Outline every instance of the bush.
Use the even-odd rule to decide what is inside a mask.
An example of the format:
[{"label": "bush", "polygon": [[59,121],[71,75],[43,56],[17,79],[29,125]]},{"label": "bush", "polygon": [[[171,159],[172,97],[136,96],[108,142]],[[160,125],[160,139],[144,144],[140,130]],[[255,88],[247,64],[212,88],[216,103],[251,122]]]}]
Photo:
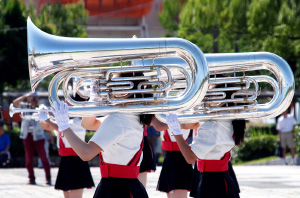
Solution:
[{"label": "bush", "polygon": [[249,137],[254,137],[264,135],[276,135],[278,134],[276,130],[276,126],[274,125],[269,125],[257,126],[253,125],[255,126],[248,126],[246,130],[246,136]]},{"label": "bush", "polygon": [[253,160],[270,156],[273,156],[276,148],[278,145],[278,136],[276,135],[259,135],[261,136],[253,137],[249,137],[245,138],[245,142],[240,145],[241,146],[236,146],[232,151],[232,162],[235,163]]},{"label": "bush", "polygon": [[14,157],[18,157],[25,156],[23,140],[19,138],[20,134],[19,132],[15,131],[6,131],[5,133],[9,135],[10,136],[11,144],[10,152],[13,158]]}]

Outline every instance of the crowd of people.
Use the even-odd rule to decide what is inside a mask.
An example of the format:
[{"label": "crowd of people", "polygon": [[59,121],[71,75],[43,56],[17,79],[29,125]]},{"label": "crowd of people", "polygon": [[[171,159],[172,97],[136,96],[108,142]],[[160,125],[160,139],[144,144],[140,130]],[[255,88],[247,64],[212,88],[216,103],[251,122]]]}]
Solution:
[{"label": "crowd of people", "polygon": [[[144,198],[149,197],[146,190],[147,180],[147,174],[155,171],[158,160],[154,149],[158,137],[162,137],[161,147],[165,153],[161,171],[157,185],[157,190],[166,193],[167,198],[185,198],[189,197],[204,198],[238,198],[240,191],[239,185],[230,161],[232,149],[243,142],[245,131],[245,120],[214,120],[192,123],[179,123],[177,115],[171,113],[166,115],[166,123],[162,122],[151,114],[114,113],[104,117],[96,117],[70,118],[68,112],[70,104],[63,101],[54,104],[51,110],[56,121],[51,120],[48,114],[40,108],[37,94],[32,93],[16,98],[13,102],[15,107],[39,109],[39,113],[24,113],[20,130],[20,137],[24,143],[26,166],[28,173],[28,184],[35,185],[34,164],[34,150],[39,155],[41,166],[45,171],[45,180],[47,185],[52,185],[50,166],[51,162],[47,150],[48,145],[45,146],[45,132],[53,144],[52,130],[56,132],[58,153],[61,157],[59,168],[54,188],[58,190],[62,190],[65,198],[81,198],[85,188],[91,188],[95,186],[88,162],[98,155],[100,159],[100,165],[101,179],[95,190],[94,198],[113,198],[118,197],[127,198]],[[285,147],[289,146],[294,160],[295,155],[293,137],[296,120],[285,112],[278,120],[276,128],[279,132],[280,142],[283,149],[283,157],[285,161]],[[3,127],[4,123],[0,121],[0,163],[6,163],[10,158],[9,150],[11,145],[9,136],[5,133]],[[95,102],[103,100],[97,93],[97,89],[92,89],[89,101]],[[92,138],[86,143],[85,139],[87,129],[96,131]],[[84,100],[77,95],[72,97],[77,100]],[[33,119],[25,119],[26,115]],[[193,141],[189,142],[192,136]]]}]

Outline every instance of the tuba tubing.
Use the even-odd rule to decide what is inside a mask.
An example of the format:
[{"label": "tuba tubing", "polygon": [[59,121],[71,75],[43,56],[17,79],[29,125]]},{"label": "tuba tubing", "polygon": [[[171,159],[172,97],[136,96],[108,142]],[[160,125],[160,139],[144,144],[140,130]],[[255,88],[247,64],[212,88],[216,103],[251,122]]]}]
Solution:
[{"label": "tuba tubing", "polygon": [[[204,54],[208,62],[210,75],[233,72],[238,72],[260,70],[268,70],[275,76],[276,80],[269,76],[248,76],[258,82],[267,82],[273,87],[274,93],[273,98],[268,103],[262,104],[255,104],[255,110],[235,113],[236,112],[228,112],[196,113],[192,110],[179,113],[178,118],[180,122],[194,122],[207,120],[226,119],[262,119],[276,117],[285,111],[290,105],[294,95],[295,86],[293,73],[288,63],[282,58],[275,54],[266,52],[253,52],[249,53],[230,53],[208,54]],[[157,115],[159,120],[165,122],[165,115],[162,114]]]},{"label": "tuba tubing", "polygon": [[[27,24],[28,54],[30,82],[33,92],[38,85],[40,81],[51,74],[58,73],[51,82],[49,88],[49,101],[52,106],[54,101],[58,101],[57,93],[58,87],[63,81],[67,72],[71,72],[81,69],[94,68],[95,65],[100,66],[104,64],[117,62],[138,60],[143,58],[147,59],[175,57],[185,60],[188,64],[189,71],[186,75],[191,79],[183,95],[172,100],[168,98],[158,103],[128,105],[120,107],[114,105],[104,106],[98,106],[84,105],[79,107],[73,106],[69,109],[70,116],[84,116],[103,115],[115,112],[150,113],[162,113],[166,111],[183,111],[191,108],[204,97],[208,87],[208,79],[209,75],[207,62],[201,50],[192,43],[186,40],[178,38],[155,38],[123,39],[82,38],[68,38],[48,34],[38,29],[28,17]],[[121,69],[127,69],[121,66]]]}]

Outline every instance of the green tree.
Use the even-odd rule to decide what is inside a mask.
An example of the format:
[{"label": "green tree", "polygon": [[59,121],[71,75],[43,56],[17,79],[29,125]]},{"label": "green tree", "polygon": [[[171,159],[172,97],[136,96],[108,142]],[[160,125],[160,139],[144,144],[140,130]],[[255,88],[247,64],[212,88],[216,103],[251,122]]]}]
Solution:
[{"label": "green tree", "polygon": [[33,23],[39,27],[42,30],[49,33],[61,36],[72,37],[87,37],[86,29],[85,28],[87,21],[88,13],[84,6],[84,3],[82,2],[68,4],[64,4],[56,2],[52,4],[45,4],[41,6],[40,10],[40,14],[37,15],[35,10],[33,4],[31,4],[28,14],[32,19]]},{"label": "green tree", "polygon": [[183,7],[187,1],[188,0],[164,0],[163,3],[163,9],[161,13],[159,15],[160,22],[165,29],[169,30],[171,34],[170,36],[175,36],[177,33],[179,21],[179,15]]},{"label": "green tree", "polygon": [[243,1],[237,0],[217,0],[213,1],[207,0],[188,0],[179,13],[178,32],[178,36],[189,40],[199,46],[203,52],[207,53],[230,52],[249,52],[266,51],[274,53],[285,59],[291,67],[295,75],[296,88],[300,87],[300,66],[299,62],[300,38],[300,0],[247,0]]},{"label": "green tree", "polygon": [[[52,5],[44,5],[41,7],[40,14],[37,14],[33,7],[33,3],[28,11],[22,2],[18,0],[2,0],[0,3],[0,44],[1,42],[0,51],[0,94],[5,90],[11,90],[15,89],[19,90],[30,89],[27,55],[27,43],[26,20],[27,16],[30,16],[33,22],[44,31],[57,35],[73,37],[87,37],[86,31],[85,27],[88,15],[87,11],[86,11],[82,2],[64,5],[59,3],[55,3]],[[48,84],[47,82],[43,86],[47,89]]]},{"label": "green tree", "polygon": [[26,41],[27,37],[26,32],[26,21],[23,15],[25,8],[23,4],[19,1],[14,0],[4,0],[0,2],[0,9],[1,11],[0,18],[1,16],[0,23],[1,28],[0,33],[0,44],[1,42],[0,53],[0,92],[2,93],[5,87],[23,87],[24,83],[22,83],[26,78],[28,82],[27,58]]}]

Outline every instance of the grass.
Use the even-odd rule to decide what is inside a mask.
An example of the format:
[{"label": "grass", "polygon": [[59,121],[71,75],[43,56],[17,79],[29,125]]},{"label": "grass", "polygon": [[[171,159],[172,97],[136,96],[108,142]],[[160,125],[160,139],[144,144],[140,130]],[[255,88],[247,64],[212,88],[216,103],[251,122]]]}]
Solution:
[{"label": "grass", "polygon": [[[232,164],[234,165],[252,165],[262,163],[268,162],[268,161],[276,159],[281,159],[277,156],[268,156],[270,157],[260,158],[262,159],[253,160],[245,162],[240,162]],[[287,154],[286,157],[290,156],[291,155]]]}]

